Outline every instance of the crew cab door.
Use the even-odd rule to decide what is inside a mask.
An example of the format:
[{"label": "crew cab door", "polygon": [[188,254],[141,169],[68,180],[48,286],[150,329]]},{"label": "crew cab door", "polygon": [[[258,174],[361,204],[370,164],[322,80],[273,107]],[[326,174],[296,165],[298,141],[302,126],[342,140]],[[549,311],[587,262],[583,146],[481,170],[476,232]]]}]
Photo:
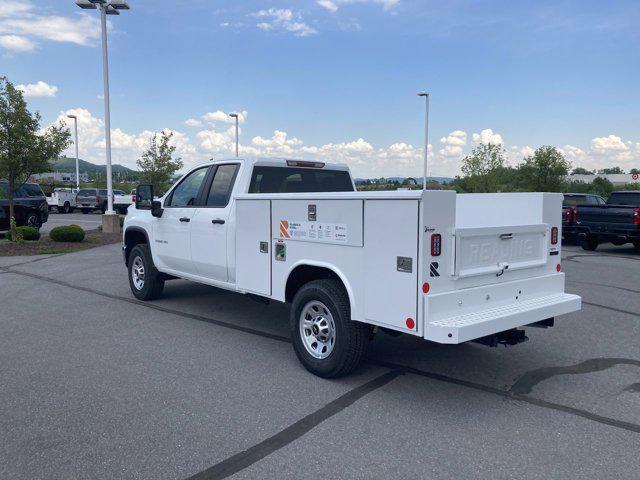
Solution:
[{"label": "crew cab door", "polygon": [[158,264],[158,266],[184,273],[196,274],[191,258],[191,246],[190,241],[191,225],[203,188],[209,167],[202,167],[191,172],[177,184],[166,198],[163,205],[164,210],[161,218],[154,218],[153,225],[153,243],[154,259]]},{"label": "crew cab door", "polygon": [[191,256],[197,274],[213,280],[224,282],[230,281],[228,271],[229,246],[235,243],[228,240],[228,236],[234,231],[234,225],[230,225],[232,218],[231,212],[233,207],[231,195],[240,166],[240,163],[225,163],[212,166],[206,181],[202,197],[202,205],[197,208],[191,222]]}]

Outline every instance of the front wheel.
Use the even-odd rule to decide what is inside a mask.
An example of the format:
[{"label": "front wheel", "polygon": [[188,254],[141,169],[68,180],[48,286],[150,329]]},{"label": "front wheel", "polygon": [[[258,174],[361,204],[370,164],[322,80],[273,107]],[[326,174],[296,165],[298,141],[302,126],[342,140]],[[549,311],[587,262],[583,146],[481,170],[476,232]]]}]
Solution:
[{"label": "front wheel", "polygon": [[584,250],[589,251],[595,251],[597,248],[599,244],[597,237],[589,236],[587,236],[582,238],[581,242],[581,246]]},{"label": "front wheel", "polygon": [[28,213],[25,219],[25,225],[36,229],[40,229],[41,225],[40,217],[35,213]]},{"label": "front wheel", "polygon": [[290,317],[290,329],[294,350],[299,360],[308,371],[323,378],[331,378],[345,375],[353,371],[361,362],[364,357],[369,339],[369,327],[365,324],[351,320],[349,298],[342,284],[337,280],[315,280],[306,284],[297,292],[293,300]]},{"label": "front wheel", "polygon": [[161,296],[165,283],[159,271],[155,268],[149,247],[145,244],[140,244],[135,247],[130,254],[128,268],[130,288],[135,297],[140,300],[146,301],[156,299]]}]

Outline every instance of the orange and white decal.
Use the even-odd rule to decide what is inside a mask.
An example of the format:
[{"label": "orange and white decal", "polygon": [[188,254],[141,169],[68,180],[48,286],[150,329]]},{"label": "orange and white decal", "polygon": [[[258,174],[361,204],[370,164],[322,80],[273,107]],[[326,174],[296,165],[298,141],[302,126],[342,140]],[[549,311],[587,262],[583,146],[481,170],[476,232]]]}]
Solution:
[{"label": "orange and white decal", "polygon": [[288,229],[289,229],[289,222],[286,220],[281,220],[279,229],[282,237],[287,239],[291,237],[290,236]]}]

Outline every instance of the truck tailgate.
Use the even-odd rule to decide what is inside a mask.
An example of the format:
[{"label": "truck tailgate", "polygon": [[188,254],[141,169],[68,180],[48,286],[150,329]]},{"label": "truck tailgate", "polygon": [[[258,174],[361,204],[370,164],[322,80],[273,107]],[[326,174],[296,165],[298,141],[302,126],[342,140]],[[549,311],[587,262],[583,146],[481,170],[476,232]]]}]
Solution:
[{"label": "truck tailgate", "polygon": [[499,227],[469,228],[460,228],[455,231],[455,277],[463,277],[500,274],[507,270],[514,270],[540,266],[545,264],[547,260],[547,225],[543,224],[531,225]]}]

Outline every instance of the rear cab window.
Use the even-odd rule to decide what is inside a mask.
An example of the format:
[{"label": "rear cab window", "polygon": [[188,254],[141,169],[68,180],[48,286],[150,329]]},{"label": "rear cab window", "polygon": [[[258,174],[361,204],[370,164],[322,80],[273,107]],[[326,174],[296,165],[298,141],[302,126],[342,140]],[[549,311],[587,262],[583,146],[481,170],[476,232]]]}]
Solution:
[{"label": "rear cab window", "polygon": [[327,170],[312,168],[265,166],[254,166],[248,193],[297,193],[320,192],[345,192],[354,191],[354,189],[350,175],[347,170]]},{"label": "rear cab window", "polygon": [[623,205],[640,206],[640,191],[638,192],[615,192],[611,194],[607,201],[607,204],[614,205]]}]

